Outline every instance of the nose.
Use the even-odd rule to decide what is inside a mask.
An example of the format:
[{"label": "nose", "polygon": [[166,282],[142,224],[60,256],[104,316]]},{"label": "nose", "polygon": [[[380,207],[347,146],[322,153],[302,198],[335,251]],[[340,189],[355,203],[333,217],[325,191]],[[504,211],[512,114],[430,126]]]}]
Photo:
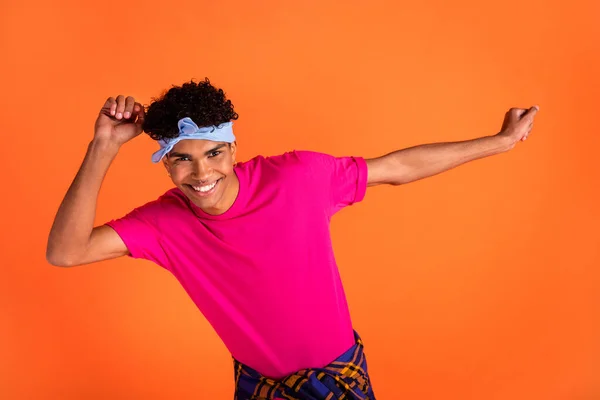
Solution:
[{"label": "nose", "polygon": [[209,180],[211,173],[212,175],[213,169],[203,160],[197,160],[194,162],[194,166],[192,175],[194,179],[197,179],[204,182]]}]

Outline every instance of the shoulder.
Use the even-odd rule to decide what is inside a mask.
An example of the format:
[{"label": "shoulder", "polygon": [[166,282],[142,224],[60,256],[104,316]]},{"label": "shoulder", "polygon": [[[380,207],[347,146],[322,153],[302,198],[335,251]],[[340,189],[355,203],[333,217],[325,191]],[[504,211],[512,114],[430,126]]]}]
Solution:
[{"label": "shoulder", "polygon": [[187,197],[177,188],[172,188],[167,191],[155,199],[133,209],[128,215],[142,219],[154,225],[163,217],[167,215],[173,215],[175,210],[180,209],[184,210],[189,208],[187,201]]},{"label": "shoulder", "polygon": [[332,162],[335,158],[330,155],[313,151],[303,150],[292,150],[281,154],[266,156],[259,155],[243,163],[242,167],[251,170],[258,170],[267,168],[282,168],[302,166],[309,166],[313,164]]},{"label": "shoulder", "polygon": [[278,161],[284,164],[296,167],[300,170],[315,174],[334,174],[348,170],[352,170],[357,166],[360,168],[365,161],[360,157],[346,156],[340,157],[321,152],[306,150],[295,150],[278,156]]},{"label": "shoulder", "polygon": [[174,187],[163,194],[154,201],[163,209],[170,208],[187,207],[187,197],[178,187]]},{"label": "shoulder", "polygon": [[304,179],[312,173],[305,167],[310,164],[301,156],[299,151],[293,150],[281,154],[271,155],[258,155],[246,161],[238,162],[235,170],[242,186],[252,193],[263,192],[267,188],[272,187],[282,189],[288,183],[294,183]]},{"label": "shoulder", "polygon": [[288,171],[300,163],[298,156],[297,156],[293,150],[282,154],[266,156],[262,155],[258,155],[244,162],[238,163],[236,170],[249,177],[256,179],[262,176],[267,176],[270,178],[279,175],[284,171]]},{"label": "shoulder", "polygon": [[366,174],[367,165],[365,161],[362,157],[354,156],[336,156],[326,153],[308,150],[292,150],[279,155],[269,156],[258,156],[246,162],[244,168],[248,171],[251,176],[259,175],[263,172],[283,173],[287,174],[297,172],[303,175],[309,174],[323,176],[345,174],[358,172],[362,174]]},{"label": "shoulder", "polygon": [[363,157],[347,156],[339,157],[329,154],[315,151],[305,150],[292,150],[279,155],[265,156],[260,155],[242,163],[237,164],[242,176],[250,177],[254,180],[259,180],[263,177],[267,177],[269,180],[281,177],[287,179],[295,177],[309,178],[314,180],[336,178],[340,176],[348,175],[353,176],[357,173],[365,176],[367,167]]}]

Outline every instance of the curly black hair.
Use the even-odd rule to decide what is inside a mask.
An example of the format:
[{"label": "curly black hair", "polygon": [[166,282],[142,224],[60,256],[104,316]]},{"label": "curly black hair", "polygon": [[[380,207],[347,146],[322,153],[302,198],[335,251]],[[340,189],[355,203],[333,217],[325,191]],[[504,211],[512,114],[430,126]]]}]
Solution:
[{"label": "curly black hair", "polygon": [[157,98],[153,98],[146,111],[146,117],[142,128],[153,140],[158,140],[178,137],[178,132],[177,122],[182,118],[189,117],[200,127],[216,125],[238,119],[238,115],[234,110],[232,102],[226,98],[224,91],[211,85],[209,78],[197,83],[192,80],[179,86],[174,86]]}]

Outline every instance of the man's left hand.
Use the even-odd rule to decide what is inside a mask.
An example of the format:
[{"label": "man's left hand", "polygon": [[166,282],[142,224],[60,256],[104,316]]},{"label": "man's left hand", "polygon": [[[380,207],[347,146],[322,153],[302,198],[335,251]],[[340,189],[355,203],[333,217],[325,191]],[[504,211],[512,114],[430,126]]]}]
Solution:
[{"label": "man's left hand", "polygon": [[530,134],[532,130],[535,116],[539,110],[539,106],[534,106],[528,109],[516,108],[511,108],[505,115],[504,121],[500,132],[498,136],[506,137],[510,138],[513,145],[520,141],[525,141]]}]

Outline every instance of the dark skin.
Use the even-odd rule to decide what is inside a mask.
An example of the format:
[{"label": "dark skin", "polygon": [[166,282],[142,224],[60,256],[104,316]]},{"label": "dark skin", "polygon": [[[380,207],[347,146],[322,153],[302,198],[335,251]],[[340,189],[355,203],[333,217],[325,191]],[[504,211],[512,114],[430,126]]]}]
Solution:
[{"label": "dark skin", "polygon": [[[222,214],[232,206],[239,191],[239,181],[234,171],[237,144],[204,140],[182,140],[175,145],[170,153],[163,159],[163,163],[174,184],[197,206],[207,213],[214,215]],[[210,187],[216,185],[210,191],[204,192],[197,190]]]},{"label": "dark skin", "polygon": [[[127,255],[129,251],[117,233],[111,228],[105,225],[93,227],[99,190],[108,169],[123,144],[139,135],[142,131],[145,114],[143,106],[130,96],[121,96],[107,99],[96,120],[94,137],[90,143],[84,160],[57,213],[49,236],[46,257],[52,265],[67,267],[86,264]],[[432,176],[471,161],[511,150],[518,142],[525,141],[532,131],[534,120],[539,108],[535,106],[528,109],[512,108],[506,114],[500,132],[470,140],[455,142],[425,144],[395,151],[383,156],[366,160],[368,173],[367,184],[371,186],[384,184],[399,185]],[[234,171],[236,144],[198,140],[183,140],[173,147],[173,152],[164,160],[164,164],[173,181],[196,205],[209,214],[221,214],[231,207],[239,191],[239,181]],[[212,192],[202,193],[209,188]]]}]

